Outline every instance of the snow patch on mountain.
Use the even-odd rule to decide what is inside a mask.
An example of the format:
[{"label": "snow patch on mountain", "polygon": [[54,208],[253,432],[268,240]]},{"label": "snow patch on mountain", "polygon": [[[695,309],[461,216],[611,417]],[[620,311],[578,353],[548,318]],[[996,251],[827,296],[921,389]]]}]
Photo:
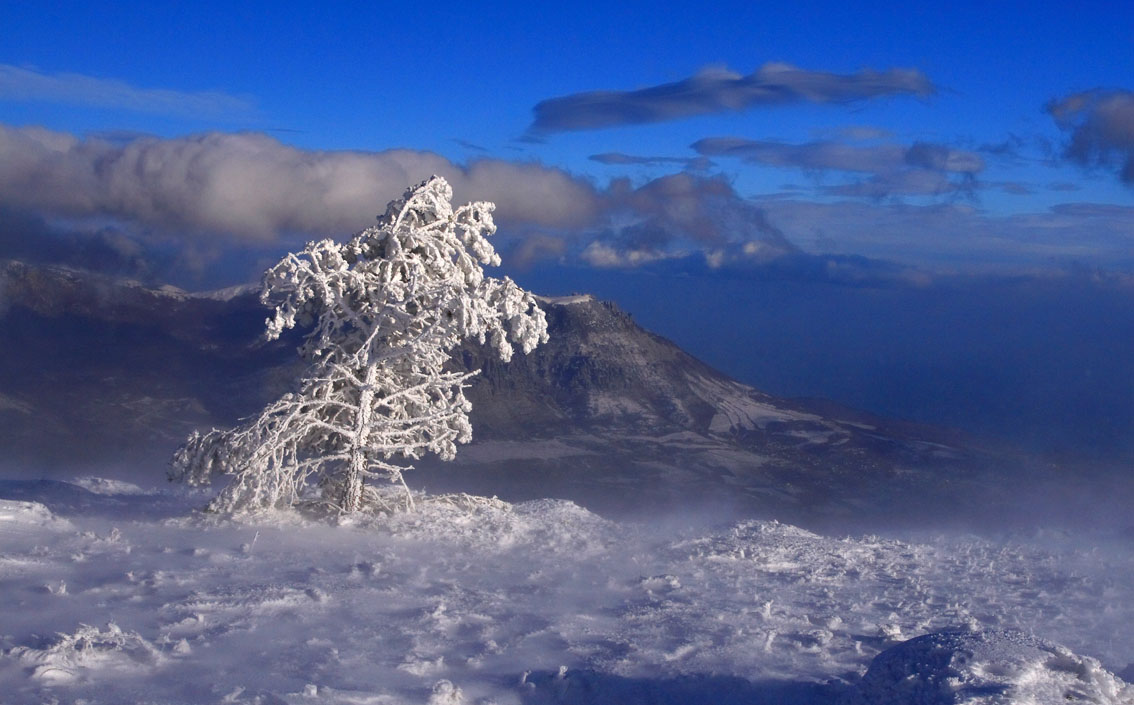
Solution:
[{"label": "snow patch on mountain", "polygon": [[590,294],[577,294],[565,296],[538,296],[534,297],[543,304],[552,305],[564,305],[562,306],[592,302],[596,299]]},{"label": "snow patch on mountain", "polygon": [[709,430],[714,433],[725,433],[731,430],[765,430],[770,423],[807,422],[822,423],[822,417],[813,414],[786,409],[766,402],[757,401],[753,396],[756,392],[750,388],[734,382],[697,375],[687,375],[687,379],[694,391],[701,400],[716,407],[717,411],[710,423]]}]

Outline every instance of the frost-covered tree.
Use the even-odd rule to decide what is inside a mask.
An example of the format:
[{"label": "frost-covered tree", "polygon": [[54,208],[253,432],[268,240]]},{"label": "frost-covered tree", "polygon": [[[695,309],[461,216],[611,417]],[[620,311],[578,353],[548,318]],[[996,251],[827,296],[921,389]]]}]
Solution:
[{"label": "frost-covered tree", "polygon": [[371,478],[402,486],[407,505],[413,503],[402,476],[406,461],[431,453],[452,460],[458,444],[471,440],[470,405],[463,391],[471,374],[450,364],[451,351],[467,338],[490,344],[502,360],[510,359],[515,343],[526,353],[547,339],[545,316],[532,295],[508,279],[486,277],[481,266],[501,263],[487,239],[495,230],[491,203],[477,202],[453,209],[451,187],[436,175],[389,204],[379,223],[341,244],[329,239],[308,244],[302,252],[290,254],[264,274],[261,301],[276,308],[267,322],[266,338],[276,339],[288,328],[311,326],[298,353],[311,364],[295,389],[232,429],[193,434],[177,451],[171,464],[170,479],[203,485],[219,474],[232,478],[209,508],[228,512],[291,506],[315,497],[342,512],[354,512],[369,503],[383,504],[383,493],[367,483]]}]

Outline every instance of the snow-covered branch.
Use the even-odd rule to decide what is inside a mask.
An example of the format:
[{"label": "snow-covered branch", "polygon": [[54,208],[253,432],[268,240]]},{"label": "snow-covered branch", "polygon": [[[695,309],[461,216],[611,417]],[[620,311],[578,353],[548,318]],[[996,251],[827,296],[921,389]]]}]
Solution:
[{"label": "snow-covered branch", "polygon": [[294,393],[287,394],[232,430],[193,434],[174,456],[170,478],[200,485],[221,474],[233,478],[211,506],[224,512],[288,506],[315,496],[345,512],[358,511],[367,495],[365,478],[381,478],[404,485],[397,460],[416,458],[431,453],[450,460],[457,445],[471,440],[470,408],[463,389],[471,374],[444,370],[454,348],[467,338],[489,343],[502,360],[510,359],[515,345],[526,353],[547,339],[545,316],[533,297],[510,280],[485,277],[482,265],[498,265],[500,260],[487,239],[495,230],[490,203],[479,202],[452,209],[450,185],[436,175],[389,204],[379,223],[341,244],[328,240],[309,243],[302,252],[289,254],[264,274],[262,301],[274,306],[274,315],[266,321],[266,336],[273,340],[292,327],[310,327],[298,352],[311,364]]}]

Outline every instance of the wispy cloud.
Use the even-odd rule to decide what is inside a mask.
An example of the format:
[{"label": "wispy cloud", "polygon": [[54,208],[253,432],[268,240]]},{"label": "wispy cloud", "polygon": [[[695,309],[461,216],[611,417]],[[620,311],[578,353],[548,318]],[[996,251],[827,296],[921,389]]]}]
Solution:
[{"label": "wispy cloud", "polygon": [[1070,141],[1066,150],[1066,157],[1085,166],[1117,167],[1122,182],[1134,186],[1134,91],[1118,90],[1095,90],[1074,94],[1050,103],[1047,109],[1060,127],[1070,132]]},{"label": "wispy cloud", "polygon": [[1018,195],[1022,196],[1033,195],[1035,192],[1035,188],[1027,184],[1018,182],[1007,181],[997,183],[996,186],[1003,192],[1012,195]]},{"label": "wispy cloud", "polygon": [[932,143],[918,142],[911,145],[887,144],[862,146],[833,141],[821,141],[796,144],[722,137],[701,139],[691,147],[703,156],[729,157],[764,166],[801,169],[812,172],[836,171],[871,174],[871,178],[846,184],[824,187],[826,192],[835,195],[874,198],[902,195],[937,195],[971,191],[975,185],[975,175],[984,169],[984,161],[977,153]]},{"label": "wispy cloud", "polygon": [[859,125],[857,126],[845,126],[837,128],[817,131],[815,136],[826,136],[853,141],[869,141],[889,138],[893,136],[892,132],[883,128],[865,125]]},{"label": "wispy cloud", "polygon": [[964,174],[960,179],[950,179],[943,172],[925,169],[909,169],[874,175],[868,179],[842,184],[823,187],[822,192],[832,195],[876,199],[905,196],[943,196],[957,194],[972,196],[975,192],[977,185],[971,174]]},{"label": "wispy cloud", "polygon": [[1052,182],[1047,185],[1048,190],[1059,192],[1068,192],[1081,190],[1081,187],[1077,184],[1069,182]]},{"label": "wispy cloud", "polygon": [[809,170],[832,170],[874,173],[883,173],[909,167],[959,173],[976,173],[984,168],[983,160],[976,153],[935,144],[920,142],[909,145],[889,144],[869,146],[860,146],[831,141],[822,141],[797,144],[726,137],[704,138],[691,145],[693,149],[703,156],[730,157],[765,166],[788,167]]},{"label": "wispy cloud", "polygon": [[460,138],[452,138],[451,141],[468,150],[484,153],[490,151],[486,148],[473,142]]},{"label": "wispy cloud", "polygon": [[765,166],[798,168],[808,170],[835,170],[861,172],[879,172],[894,168],[903,163],[906,149],[899,145],[885,145],[864,147],[826,141],[797,144],[726,137],[713,137],[699,140],[691,146],[695,151],[704,156],[736,158],[748,163]]},{"label": "wispy cloud", "polygon": [[935,92],[935,87],[925,75],[915,69],[863,70],[849,75],[806,70],[782,63],[768,63],[752,74],[745,76],[722,67],[707,67],[692,77],[679,81],[631,91],[595,91],[573,94],[541,101],[533,108],[534,119],[529,132],[542,133],[594,129],[669,121],[704,114],[739,111],[751,108],[801,103],[847,103],[879,97],[899,95],[929,96]]},{"label": "wispy cloud", "polygon": [[188,92],[155,88],[140,88],[124,81],[72,73],[49,74],[8,64],[0,64],[0,100],[24,102],[45,102],[115,109],[176,116],[235,117],[247,116],[255,110],[251,99],[216,91]]},{"label": "wispy cloud", "polygon": [[588,156],[589,160],[606,165],[629,166],[668,166],[675,165],[694,170],[701,171],[707,170],[713,166],[713,162],[704,157],[637,156],[616,152],[608,152]]},{"label": "wispy cloud", "polygon": [[757,200],[767,218],[781,227],[785,235],[806,250],[833,253],[852,253],[939,269],[1045,268],[1073,263],[1104,266],[1134,271],[1134,207],[1084,203],[1061,204],[1045,210],[996,217],[964,203],[921,205],[851,201],[823,203],[798,199]]}]

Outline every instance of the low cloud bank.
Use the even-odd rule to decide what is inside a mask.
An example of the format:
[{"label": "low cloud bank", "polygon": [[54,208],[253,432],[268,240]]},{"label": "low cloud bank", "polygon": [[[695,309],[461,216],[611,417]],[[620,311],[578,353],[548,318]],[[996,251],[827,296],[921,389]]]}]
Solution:
[{"label": "low cloud bank", "polygon": [[[367,227],[388,200],[434,173],[448,178],[459,200],[489,200],[497,204],[496,220],[512,237],[531,241],[515,248],[521,261],[562,255],[571,246],[581,249],[597,235],[616,249],[643,248],[660,253],[678,245],[693,249],[755,239],[775,241],[780,249],[791,249],[784,238],[725,179],[684,173],[661,177],[638,186],[619,178],[603,188],[563,170],[535,163],[482,159],[460,166],[435,153],[409,150],[374,152],[301,150],[259,133],[208,133],[171,139],[142,136],[116,141],[94,137],[85,139],[36,127],[14,128],[0,125],[0,209],[10,214],[5,239],[20,246],[3,247],[9,257],[31,248],[65,246],[45,221],[65,221],[77,232],[130,232],[149,242],[174,238],[204,257],[210,248],[268,248],[302,237],[338,236]],[[40,243],[18,245],[20,238]]]},{"label": "low cloud bank", "polygon": [[172,139],[140,137],[121,144],[97,138],[84,139],[39,128],[0,127],[0,205],[73,217],[115,217],[155,227],[202,232],[217,232],[247,240],[270,240],[280,233],[301,232],[322,235],[356,230],[369,224],[386,201],[434,173],[447,177],[460,198],[494,200],[501,218],[515,223],[554,227],[573,227],[592,220],[600,205],[593,186],[563,171],[535,164],[480,159],[463,168],[434,153],[408,150],[373,152],[300,150],[258,133],[208,133]]},{"label": "low cloud bank", "polygon": [[[1053,261],[1134,269],[1130,251],[1134,208],[1090,204],[1064,204],[1042,212],[994,217],[965,204],[945,203],[915,206],[903,203],[746,197],[725,177],[691,169],[645,181],[616,178],[604,185],[538,162],[479,159],[460,165],[432,152],[405,150],[375,152],[303,150],[258,133],[209,133],[166,139],[151,136],[79,137],[36,127],[0,127],[0,257],[60,262],[194,287],[193,277],[212,272],[206,286],[221,286],[251,279],[284,250],[310,238],[343,236],[373,223],[387,201],[433,173],[447,177],[460,200],[489,200],[497,203],[498,244],[510,264],[523,267],[544,260],[576,261],[603,268],[699,262],[714,270],[757,265],[802,253],[857,255],[929,267],[1047,266]],[[822,142],[790,145],[735,140],[698,142],[703,152],[723,156],[867,174],[863,182],[823,187],[826,196],[952,195],[972,186],[983,163],[976,153],[933,144],[845,146]],[[678,164],[653,157],[599,155],[606,164]],[[214,269],[220,260],[228,263],[223,278]]]}]

